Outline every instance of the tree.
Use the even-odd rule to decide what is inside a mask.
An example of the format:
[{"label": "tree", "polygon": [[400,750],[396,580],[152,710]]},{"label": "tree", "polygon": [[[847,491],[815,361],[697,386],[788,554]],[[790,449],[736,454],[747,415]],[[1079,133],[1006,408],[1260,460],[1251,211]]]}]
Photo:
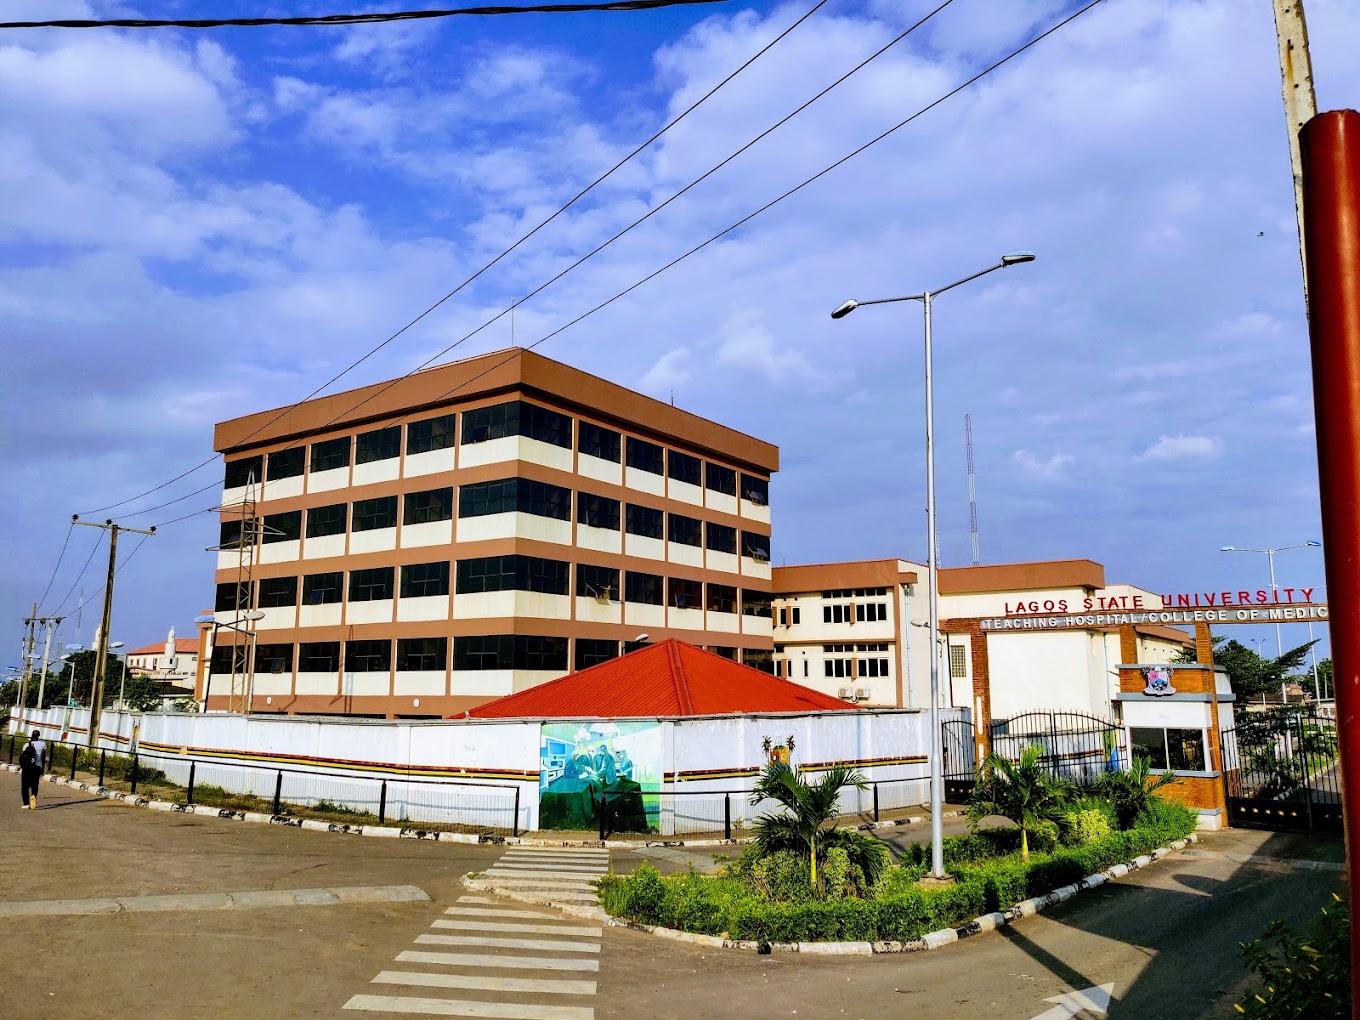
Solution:
[{"label": "tree", "polygon": [[[1218,636],[1213,639],[1213,656],[1215,665],[1224,667],[1228,675],[1233,693],[1243,701],[1279,692],[1284,683],[1303,682],[1304,678],[1295,674],[1305,662],[1308,652],[1317,641],[1310,641],[1273,658],[1263,656],[1233,639]],[[1179,664],[1196,662],[1194,649],[1185,649],[1174,658]]]},{"label": "tree", "polygon": [[989,753],[978,771],[978,777],[967,806],[966,815],[975,831],[985,817],[994,816],[1010,819],[1021,831],[1021,853],[1023,861],[1029,858],[1029,835],[1045,823],[1059,824],[1075,794],[1075,786],[1068,780],[1050,775],[1040,763],[1045,749],[1037,743],[1023,748],[1017,762],[996,752]]},{"label": "tree", "polygon": [[[97,652],[90,650],[72,653],[55,680],[49,677],[44,698],[44,707],[66,704],[68,689],[77,705],[90,705]],[[109,654],[106,661],[106,672],[103,703],[106,706],[116,701],[125,666],[124,662],[115,655]],[[129,672],[128,677],[129,686],[134,682],[134,675]],[[73,674],[75,679],[73,687],[71,682]]]},{"label": "tree", "polygon": [[759,856],[764,857],[785,850],[794,850],[809,861],[810,885],[819,891],[818,868],[830,850],[837,847],[845,850],[850,864],[862,870],[866,885],[872,885],[891,864],[891,857],[884,843],[859,832],[825,825],[837,816],[837,802],[840,791],[847,787],[866,789],[867,783],[862,773],[845,766],[833,766],[818,781],[810,783],[797,771],[781,763],[772,762],[765,765],[751,795],[751,805],[757,805],[767,799],[776,800],[786,811],[781,814],[763,814],[755,823],[753,844]]},{"label": "tree", "polygon": [[1143,755],[1137,755],[1128,771],[1114,771],[1103,773],[1097,778],[1093,788],[1096,794],[1110,802],[1115,812],[1119,827],[1124,830],[1131,828],[1159,789],[1177,781],[1174,772],[1167,771],[1154,778],[1151,774],[1150,758]]},{"label": "tree", "polygon": [[1314,678],[1313,671],[1310,667],[1298,678],[1298,682],[1317,699],[1331,699],[1334,695],[1334,687],[1333,664],[1330,658],[1318,660],[1316,667],[1316,684]]}]

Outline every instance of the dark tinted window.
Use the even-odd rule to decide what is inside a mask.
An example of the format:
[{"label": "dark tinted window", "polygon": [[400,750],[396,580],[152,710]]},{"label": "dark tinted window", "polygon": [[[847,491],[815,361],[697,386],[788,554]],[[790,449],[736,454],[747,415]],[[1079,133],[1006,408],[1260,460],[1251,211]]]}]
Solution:
[{"label": "dark tinted window", "polygon": [[396,527],[397,519],[397,497],[393,495],[358,501],[354,503],[353,516],[353,531],[358,532]]},{"label": "dark tinted window", "polygon": [[525,478],[510,478],[461,486],[459,492],[459,517],[471,517],[516,511],[562,520],[570,520],[571,489]]},{"label": "dark tinted window", "polygon": [[1160,771],[1167,769],[1167,757],[1165,737],[1165,730],[1158,728],[1146,728],[1134,727],[1129,730],[1132,742],[1131,757],[1147,757],[1152,769]]},{"label": "dark tinted window", "polygon": [[306,447],[296,447],[271,453],[268,457],[266,476],[268,480],[275,480],[298,476],[303,473],[306,459]]},{"label": "dark tinted window", "polygon": [[621,437],[619,432],[581,420],[579,424],[579,453],[616,463],[620,461]]},{"label": "dark tinted window", "polygon": [[626,445],[627,455],[627,465],[634,468],[656,474],[664,474],[664,452],[661,446],[633,437],[628,437]]},{"label": "dark tinted window", "polygon": [[747,616],[771,618],[771,597],[769,593],[751,590],[742,589],[742,613]]},{"label": "dark tinted window", "polygon": [[628,571],[625,578],[625,598],[627,602],[659,605],[663,605],[663,580],[660,576],[642,572]]},{"label": "dark tinted window", "polygon": [[567,415],[525,401],[511,401],[506,403],[464,412],[462,443],[466,445],[514,435],[521,435],[568,449],[572,446],[572,419]]},{"label": "dark tinted window", "polygon": [[401,426],[395,425],[357,435],[355,443],[355,463],[360,464],[395,458],[399,456],[401,443]]},{"label": "dark tinted window", "polygon": [[310,470],[315,472],[348,467],[350,460],[350,436],[335,439],[312,444]]},{"label": "dark tinted window", "polygon": [[742,649],[742,661],[744,665],[769,673],[774,674],[774,665],[772,651],[764,649]]},{"label": "dark tinted window", "polygon": [[714,491],[731,495],[736,495],[736,474],[735,470],[710,463],[705,463],[705,483],[707,488]]},{"label": "dark tinted window", "polygon": [[259,608],[290,607],[297,605],[298,580],[296,576],[261,579],[258,584],[258,593],[257,604]]},{"label": "dark tinted window", "polygon": [[255,650],[255,673],[260,674],[283,674],[292,672],[293,667],[294,645],[289,644],[257,644]]},{"label": "dark tinted window", "polygon": [[408,525],[448,520],[452,518],[453,494],[452,486],[405,494],[403,523]]},{"label": "dark tinted window", "polygon": [[310,508],[307,513],[306,537],[312,538],[343,534],[347,528],[348,504],[341,503],[322,507]]},{"label": "dark tinted window", "polygon": [[219,643],[214,644],[209,668],[211,672],[219,674],[243,673],[246,671],[248,647],[245,643],[235,645]]},{"label": "dark tinted window", "polygon": [[707,586],[707,610],[726,613],[736,613],[736,604],[737,592],[736,587],[710,583]]},{"label": "dark tinted window", "polygon": [[619,643],[614,640],[605,640],[577,638],[575,642],[574,661],[574,670],[580,670],[618,657],[619,651]]},{"label": "dark tinted window", "polygon": [[298,540],[301,535],[302,516],[300,510],[265,516],[262,538],[262,543],[267,544]]},{"label": "dark tinted window", "polygon": [[449,592],[450,569],[448,560],[428,563],[406,565],[401,568],[400,596],[404,597],[446,596]]},{"label": "dark tinted window", "polygon": [[702,524],[700,520],[679,514],[671,513],[668,517],[668,537],[671,542],[697,547],[701,545],[702,533]]},{"label": "dark tinted window", "polygon": [[619,570],[615,568],[585,564],[578,564],[576,569],[577,573],[576,592],[577,596],[594,597],[606,595],[617,601],[619,594]]},{"label": "dark tinted window", "polygon": [[382,567],[369,569],[350,571],[349,602],[392,599],[393,595],[394,579],[394,567]]},{"label": "dark tinted window", "polygon": [[235,488],[244,486],[251,482],[258,485],[262,477],[263,456],[258,455],[227,461],[225,465],[224,488]]},{"label": "dark tinted window", "polygon": [[768,487],[769,483],[767,479],[743,473],[741,477],[743,498],[758,505],[768,505]]},{"label": "dark tinted window", "polygon": [[342,600],[343,586],[343,573],[336,571],[303,576],[302,605],[314,605],[338,603]]},{"label": "dark tinted window", "polygon": [[521,555],[506,555],[460,560],[457,565],[457,593],[469,593],[508,590],[530,591],[559,595],[567,595],[569,565],[565,562]]},{"label": "dark tinted window", "polygon": [[741,534],[742,551],[744,555],[761,562],[768,562],[770,557],[770,536],[754,532],[744,531]]},{"label": "dark tinted window", "polygon": [[298,672],[335,673],[339,671],[340,642],[314,642],[312,643],[300,643],[298,647]]},{"label": "dark tinted window", "polygon": [[702,484],[702,463],[699,458],[673,450],[668,453],[668,474],[670,478],[698,486]]},{"label": "dark tinted window", "polygon": [[429,638],[399,639],[397,643],[397,671],[441,671],[446,668],[448,639],[443,637]]},{"label": "dark tinted window", "polygon": [[702,593],[702,583],[695,581],[678,578],[669,578],[668,583],[668,605],[677,608],[684,608],[699,609],[703,608]]},{"label": "dark tinted window", "polygon": [[577,492],[577,522],[592,527],[618,531],[620,524],[620,500],[584,492]]},{"label": "dark tinted window", "polygon": [[565,671],[567,667],[567,638],[526,635],[489,635],[454,639],[454,670],[512,669]]},{"label": "dark tinted window", "polygon": [[214,607],[214,612],[230,612],[242,610],[248,607],[249,599],[249,591],[247,583],[229,582],[216,585],[216,595]]},{"label": "dark tinted window", "polygon": [[220,522],[219,545],[225,551],[241,549],[243,532],[247,539],[246,544],[251,544],[251,538],[259,531],[259,518],[248,518],[244,519],[231,519]]},{"label": "dark tinted window", "polygon": [[626,511],[626,531],[631,534],[658,539],[663,538],[664,514],[661,510],[633,504],[627,504]]},{"label": "dark tinted window", "polygon": [[406,451],[408,455],[428,452],[450,448],[454,445],[457,414],[450,414],[410,423],[407,427]]},{"label": "dark tinted window", "polygon": [[714,552],[736,553],[737,533],[737,528],[709,522],[706,525],[706,547]]},{"label": "dark tinted window", "polygon": [[391,664],[391,640],[353,640],[345,642],[345,671],[349,673],[372,672],[389,672]]}]

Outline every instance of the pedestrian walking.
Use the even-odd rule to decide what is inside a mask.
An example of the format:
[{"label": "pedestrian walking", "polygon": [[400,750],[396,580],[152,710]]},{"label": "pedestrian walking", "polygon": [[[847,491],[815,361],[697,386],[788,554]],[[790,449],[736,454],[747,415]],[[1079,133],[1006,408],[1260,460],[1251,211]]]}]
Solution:
[{"label": "pedestrian walking", "polygon": [[33,729],[30,741],[25,746],[19,757],[21,777],[21,792],[22,808],[36,810],[38,785],[41,777],[46,768],[48,751],[46,742],[41,739],[40,731]]}]

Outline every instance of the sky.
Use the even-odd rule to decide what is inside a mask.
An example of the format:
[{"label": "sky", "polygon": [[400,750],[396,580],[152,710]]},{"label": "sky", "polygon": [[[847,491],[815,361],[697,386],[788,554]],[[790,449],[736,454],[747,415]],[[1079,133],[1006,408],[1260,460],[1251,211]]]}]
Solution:
[{"label": "sky", "polygon": [[[1105,565],[1108,580],[1163,591],[1257,588],[1268,580],[1264,555],[1220,553],[1220,546],[1282,546],[1321,538],[1308,344],[1276,43],[1269,3],[1237,0],[1108,0],[775,206],[537,347],[537,351],[779,445],[782,466],[771,487],[775,564],[925,555],[923,374],[919,304],[891,304],[829,319],[842,301],[919,293],[993,264],[1004,251],[1031,249],[1039,258],[947,293],[934,306],[940,563],[971,562],[963,415],[972,415],[982,563],[1088,557]],[[152,539],[122,535],[112,637],[132,647],[193,633],[192,618],[212,602],[219,460],[144,498],[123,502],[212,458],[213,423],[301,399],[462,284],[808,12],[815,2],[731,2],[649,12],[471,18],[338,28],[5,31],[0,46],[0,332],[6,356],[0,447],[8,493],[0,529],[0,620],[14,650],[34,601],[67,620],[57,641],[93,640],[97,603],[75,620],[78,592],[101,586],[107,557],[97,529],[70,526],[71,515],[158,530]],[[1067,0],[955,0],[817,101],[556,283],[503,311],[728,157],[925,17],[940,0],[827,0],[808,19],[575,205],[327,391],[393,378],[419,366],[540,340],[904,121],[1078,8]],[[1307,0],[1318,108],[1360,107],[1360,7],[1343,0]],[[7,0],[7,18],[207,15],[202,3]],[[211,12],[234,16],[350,11],[309,0],[219,0]],[[1304,548],[1275,557],[1280,585],[1322,585],[1322,556]]]}]

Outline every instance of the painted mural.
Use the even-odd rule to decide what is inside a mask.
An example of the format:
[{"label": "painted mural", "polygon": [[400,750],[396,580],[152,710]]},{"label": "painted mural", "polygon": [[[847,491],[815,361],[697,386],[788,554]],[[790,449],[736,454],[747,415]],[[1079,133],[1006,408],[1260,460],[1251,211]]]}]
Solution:
[{"label": "painted mural", "polygon": [[657,832],[662,771],[662,725],[655,721],[542,723],[540,734],[540,828],[590,831],[599,827],[597,805],[603,797],[610,808],[612,830],[626,832]]}]

